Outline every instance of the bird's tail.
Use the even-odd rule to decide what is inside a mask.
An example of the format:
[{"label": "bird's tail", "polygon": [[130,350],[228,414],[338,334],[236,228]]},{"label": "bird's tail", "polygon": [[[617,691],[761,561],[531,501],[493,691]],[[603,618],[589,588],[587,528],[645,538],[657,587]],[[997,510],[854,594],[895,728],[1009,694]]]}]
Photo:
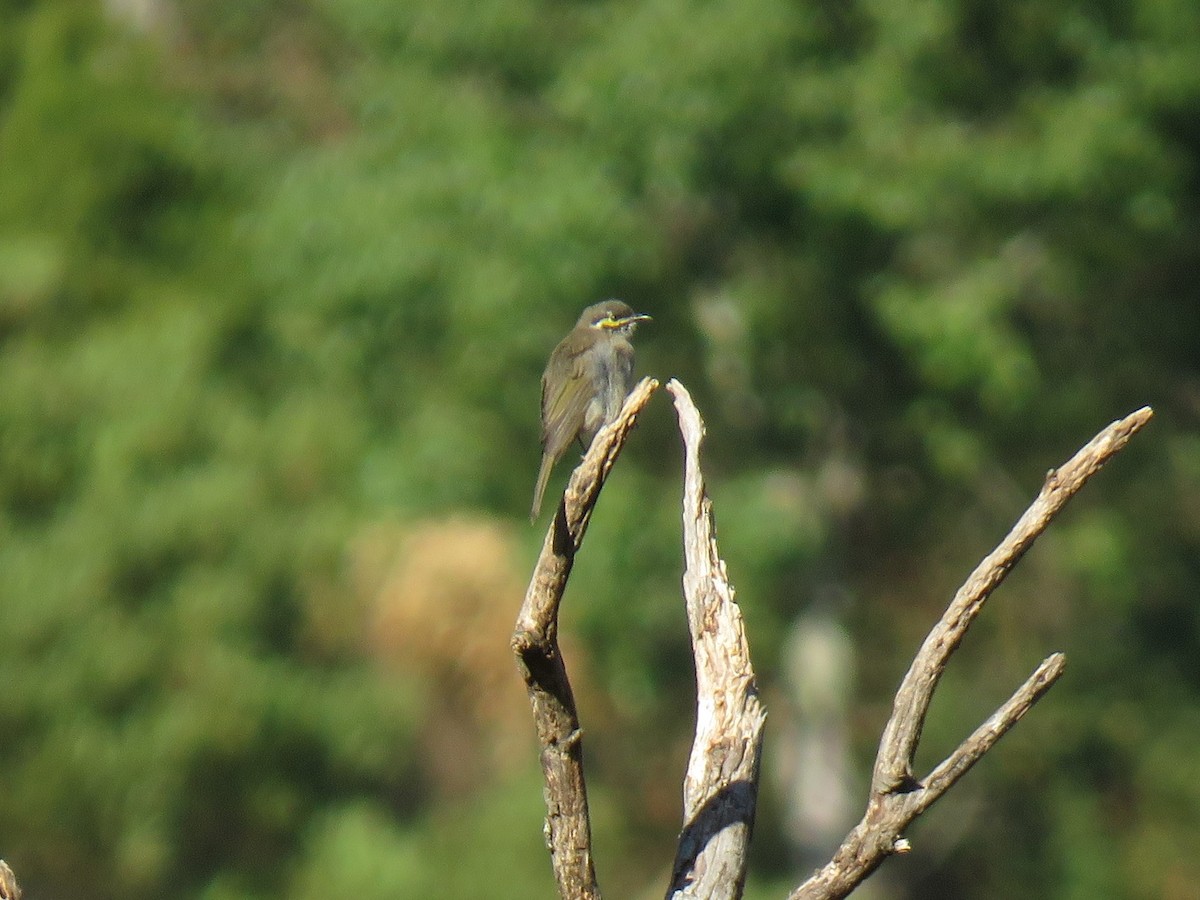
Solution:
[{"label": "bird's tail", "polygon": [[539,516],[544,493],[555,459],[551,454],[543,453],[534,493],[530,517],[531,523],[536,521]]}]

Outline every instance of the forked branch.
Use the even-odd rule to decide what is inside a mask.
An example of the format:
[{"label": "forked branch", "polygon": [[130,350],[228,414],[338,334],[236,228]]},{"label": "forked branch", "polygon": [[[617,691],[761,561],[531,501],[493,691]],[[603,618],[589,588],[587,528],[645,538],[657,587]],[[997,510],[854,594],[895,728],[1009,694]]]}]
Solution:
[{"label": "forked branch", "polygon": [[831,861],[792,893],[790,900],[810,900],[845,897],[889,855],[909,849],[902,833],[909,824],[943,794],[1008,731],[1051,686],[1064,671],[1065,657],[1056,653],[1047,658],[1014,695],[923,780],[913,776],[913,762],[933,693],[948,661],[991,594],[1071,497],[1153,417],[1147,406],[1108,426],[1059,469],[1049,471],[1039,494],[1006,537],[973,571],[922,645],[895,696],[892,714],[884,730],[876,759],[866,814],[841,845]]}]

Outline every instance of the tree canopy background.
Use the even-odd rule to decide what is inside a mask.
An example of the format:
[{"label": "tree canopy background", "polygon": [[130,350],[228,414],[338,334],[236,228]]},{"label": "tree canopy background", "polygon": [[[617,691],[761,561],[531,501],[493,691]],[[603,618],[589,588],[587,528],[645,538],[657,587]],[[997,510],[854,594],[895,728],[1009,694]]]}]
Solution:
[{"label": "tree canopy background", "polygon": [[[1002,590],[951,668],[925,731],[930,755],[950,750],[1052,648],[1068,652],[1066,679],[913,833],[914,853],[887,864],[873,888],[887,897],[1189,898],[1200,880],[1200,38],[1195,2],[655,0],[259,0],[231,5],[179,0],[0,0],[0,849],[33,897],[111,898],[552,897],[532,730],[506,641],[542,531],[524,521],[537,463],[537,381],[549,351],[588,302],[617,295],[656,319],[639,333],[639,372],[684,380],[708,417],[708,476],[771,719],[749,897],[779,897],[817,861],[794,837],[792,748],[797,628],[818,618],[847,640],[837,727],[856,803],[894,688],[921,638],[970,567],[1000,538],[1053,467],[1109,421],[1149,402],[1157,420],[1066,512]],[[586,727],[600,880],[615,896],[650,896],[667,883],[694,700],[678,581],[679,446],[667,402],[656,400],[606,490],[570,589],[563,622]]]}]

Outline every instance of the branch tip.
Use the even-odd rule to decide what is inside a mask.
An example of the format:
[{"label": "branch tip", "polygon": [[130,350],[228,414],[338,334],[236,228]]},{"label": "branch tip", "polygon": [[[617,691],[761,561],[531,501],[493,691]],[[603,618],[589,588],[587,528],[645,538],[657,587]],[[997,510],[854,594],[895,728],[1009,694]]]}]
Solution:
[{"label": "branch tip", "polygon": [[684,596],[695,668],[698,699],[695,734],[684,783],[684,822],[667,897],[700,897],[729,900],[740,897],[746,870],[748,845],[756,810],[757,783],[765,714],[758,698],[743,621],[717,547],[701,470],[699,449],[704,433],[704,423],[686,388],[674,378],[666,386],[672,395],[684,444],[683,512]]}]

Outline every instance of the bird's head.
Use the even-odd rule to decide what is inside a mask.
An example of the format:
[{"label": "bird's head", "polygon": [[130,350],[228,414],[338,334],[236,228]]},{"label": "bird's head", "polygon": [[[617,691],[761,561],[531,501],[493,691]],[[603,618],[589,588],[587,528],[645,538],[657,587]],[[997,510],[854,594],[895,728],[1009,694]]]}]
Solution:
[{"label": "bird's head", "polygon": [[652,320],[649,315],[635,313],[629,305],[619,300],[611,299],[593,305],[584,310],[576,327],[588,327],[604,333],[614,333],[626,335],[632,334],[638,323]]}]

